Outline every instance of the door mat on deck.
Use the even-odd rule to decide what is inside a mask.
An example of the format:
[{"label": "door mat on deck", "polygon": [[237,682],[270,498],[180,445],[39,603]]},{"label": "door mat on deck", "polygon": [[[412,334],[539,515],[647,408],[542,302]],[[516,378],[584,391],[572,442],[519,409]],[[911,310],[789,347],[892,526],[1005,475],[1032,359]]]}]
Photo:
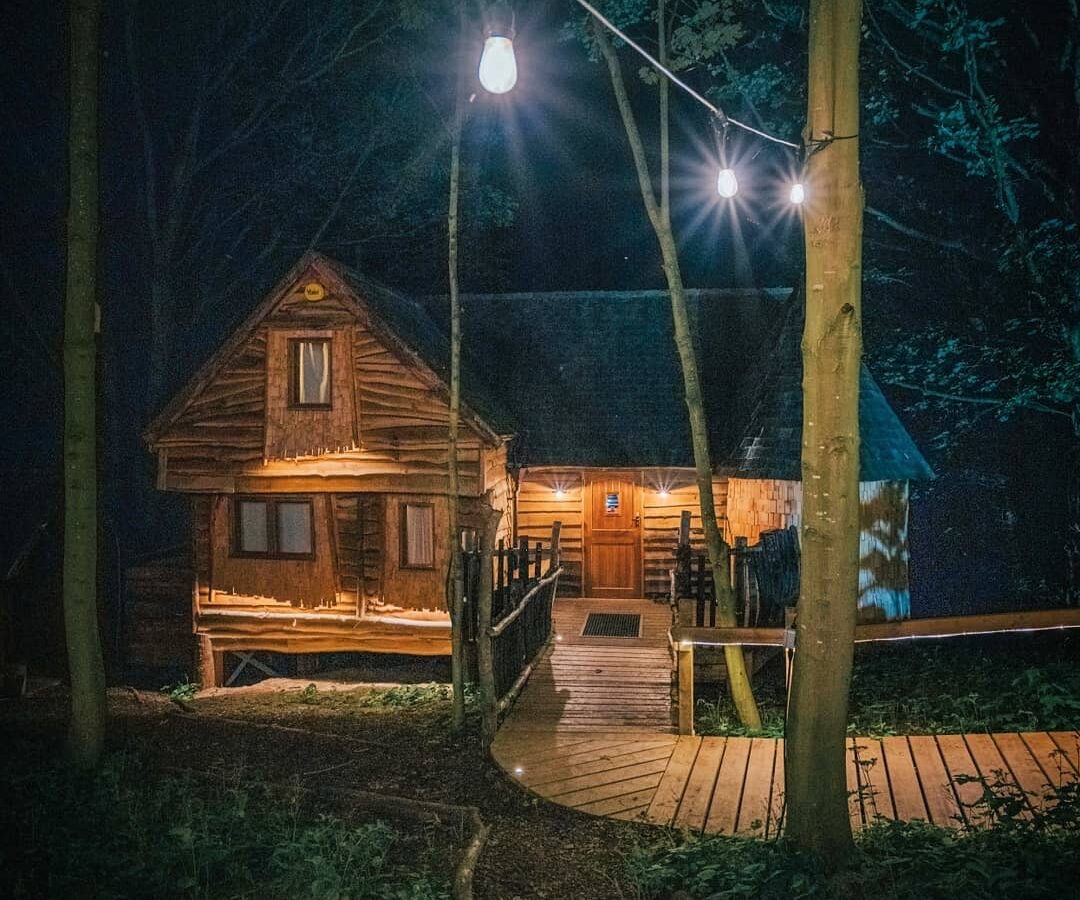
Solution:
[{"label": "door mat on deck", "polygon": [[585,625],[582,635],[589,636],[636,638],[640,636],[641,618],[640,614],[610,613],[589,613]]}]

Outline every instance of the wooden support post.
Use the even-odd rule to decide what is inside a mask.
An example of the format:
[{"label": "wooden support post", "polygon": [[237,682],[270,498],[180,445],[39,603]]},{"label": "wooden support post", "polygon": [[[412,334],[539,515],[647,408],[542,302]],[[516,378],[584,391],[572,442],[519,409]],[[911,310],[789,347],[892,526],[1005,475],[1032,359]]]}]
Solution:
[{"label": "wooden support post", "polygon": [[534,577],[537,581],[541,578],[542,572],[541,565],[542,567],[542,542],[537,542],[534,563]]},{"label": "wooden support post", "polygon": [[198,634],[197,641],[199,683],[202,688],[221,687],[224,681],[224,651],[214,650],[211,638],[204,634]]},{"label": "wooden support post", "polygon": [[527,538],[521,538],[520,541],[518,559],[518,578],[521,583],[523,590],[529,576],[529,546]]},{"label": "wooden support post", "polygon": [[553,571],[559,567],[560,563],[560,557],[561,521],[557,520],[552,523],[551,542],[551,558],[549,571]]},{"label": "wooden support post", "polygon": [[677,648],[678,708],[678,734],[683,735],[694,735],[694,660],[693,643],[683,640],[678,643]]},{"label": "wooden support post", "polygon": [[[493,594],[493,554],[495,546],[495,537],[500,517],[496,510],[491,510],[482,523],[480,531],[480,548],[478,585],[476,594],[477,616],[477,635],[476,640],[478,684],[480,697],[482,741],[485,749],[491,748],[498,726],[498,700],[495,689],[493,639],[491,633]],[[500,579],[502,574],[502,558],[500,554],[498,562]]]},{"label": "wooden support post", "polygon": [[697,558],[696,610],[695,623],[699,627],[704,627],[705,621],[706,574],[708,570],[704,555],[699,554]]},{"label": "wooden support post", "polygon": [[748,545],[748,538],[741,536],[735,539],[734,555],[735,587],[737,602],[741,604],[743,616],[743,627],[750,627],[750,593],[747,549]]}]

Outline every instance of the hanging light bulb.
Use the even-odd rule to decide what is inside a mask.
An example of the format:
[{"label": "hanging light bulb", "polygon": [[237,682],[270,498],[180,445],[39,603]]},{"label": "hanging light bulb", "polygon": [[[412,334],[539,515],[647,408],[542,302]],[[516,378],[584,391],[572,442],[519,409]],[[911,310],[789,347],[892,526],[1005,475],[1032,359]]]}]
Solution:
[{"label": "hanging light bulb", "polygon": [[730,199],[736,195],[738,191],[738,183],[736,175],[733,169],[729,168],[723,168],[718,172],[717,183],[717,192],[721,197]]},{"label": "hanging light bulb", "polygon": [[481,85],[489,92],[495,94],[507,93],[515,86],[517,79],[517,68],[512,37],[490,32],[485,41],[479,65],[478,75]]},{"label": "hanging light bulb", "polygon": [[516,84],[518,72],[513,43],[515,36],[515,15],[507,0],[492,0],[486,7],[483,14],[485,40],[478,68],[478,78],[484,90],[497,95],[509,92]]},{"label": "hanging light bulb", "polygon": [[797,205],[802,204],[805,199],[805,186],[801,183],[796,183],[791,186],[789,197],[791,203]]}]

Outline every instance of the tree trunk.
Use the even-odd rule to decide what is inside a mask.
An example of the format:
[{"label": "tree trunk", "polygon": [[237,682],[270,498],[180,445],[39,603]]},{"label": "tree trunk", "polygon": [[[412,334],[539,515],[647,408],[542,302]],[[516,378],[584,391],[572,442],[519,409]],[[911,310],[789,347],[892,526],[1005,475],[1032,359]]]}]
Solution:
[{"label": "tree trunk", "polygon": [[67,750],[75,766],[87,768],[97,764],[103,749],[106,713],[105,676],[98,626],[96,588],[97,570],[96,327],[97,266],[99,230],[98,127],[99,35],[100,11],[98,0],[73,0],[69,5],[69,88],[70,94],[69,171],[64,339],[64,477],[65,489],[63,584],[64,617],[72,700]]},{"label": "tree trunk", "polygon": [[[497,708],[498,698],[495,692],[492,640],[488,633],[491,626],[493,593],[493,559],[498,525],[502,514],[492,507],[489,493],[480,532],[480,576],[477,598],[477,663],[482,722],[482,740],[485,748],[490,748],[497,731]],[[558,551],[553,546],[553,553]]]},{"label": "tree trunk", "polygon": [[[465,720],[464,703],[465,665],[464,654],[464,592],[459,525],[458,439],[460,412],[460,304],[458,278],[458,216],[460,185],[460,156],[464,114],[464,67],[459,64],[453,124],[448,211],[448,265],[450,312],[450,376],[448,458],[450,569],[448,580],[450,595],[448,605],[451,618],[452,658],[451,662],[452,700],[452,725],[455,730],[462,729]],[[460,35],[464,39],[464,16],[462,12]]]},{"label": "tree trunk", "polygon": [[858,401],[861,352],[862,194],[858,162],[858,70],[861,0],[811,0],[807,144],[809,151],[805,208],[806,316],[803,343],[803,393],[801,577],[796,626],[796,645],[786,733],[787,835],[800,846],[821,853],[829,867],[837,866],[851,850],[852,836],[847,807],[845,743],[858,589],[859,547],[859,434]]},{"label": "tree trunk", "polygon": [[[686,403],[690,422],[700,507],[707,550],[714,577],[718,624],[730,627],[736,625],[733,593],[731,589],[728,565],[728,547],[720,533],[715,510],[710,449],[696,354],[691,335],[676,244],[666,203],[658,204],[649,172],[644,147],[626,90],[617,56],[605,34],[597,28],[594,33],[608,67],[617,103],[632,152],[642,197],[661,252],[663,268],[669,290],[676,344],[682,370]],[[729,646],[724,648],[729,687],[740,721],[749,728],[759,730],[761,723],[741,647]],[[666,139],[662,144],[663,156],[660,169],[667,171],[669,164]],[[664,26],[664,11],[661,6],[659,18],[662,38]],[[661,94],[662,108],[666,112],[666,101]]]}]

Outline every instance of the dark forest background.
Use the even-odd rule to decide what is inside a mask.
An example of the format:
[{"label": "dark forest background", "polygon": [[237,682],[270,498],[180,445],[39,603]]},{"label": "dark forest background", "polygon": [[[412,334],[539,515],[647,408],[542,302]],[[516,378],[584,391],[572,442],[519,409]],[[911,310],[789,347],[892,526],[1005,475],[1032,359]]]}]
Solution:
[{"label": "dark forest background", "polygon": [[[467,5],[477,30],[459,42],[454,3],[416,0],[210,0],[194,3],[106,2],[103,78],[103,260],[101,305],[103,582],[110,611],[121,602],[122,569],[136,559],[187,541],[182,502],[153,491],[151,463],[139,435],[151,416],[305,249],[317,248],[397,287],[425,295],[444,292],[448,128],[457,65],[475,66],[482,40],[480,5]],[[939,475],[913,488],[911,547],[915,615],[1076,602],[1080,567],[1080,249],[1076,234],[1080,123],[1080,28],[1076,0],[1019,4],[997,0],[866,0],[864,18],[862,147],[867,200],[865,305],[867,361]],[[464,291],[660,288],[663,280],[607,79],[575,34],[580,10],[555,1],[517,4],[518,88],[498,99],[477,90],[466,128],[462,278]],[[15,0],[7,5],[8,37],[0,68],[3,225],[0,229],[0,365],[9,382],[2,396],[0,550],[5,574],[36,533],[36,572],[56,570],[61,463],[61,338],[66,118],[64,5]],[[734,206],[715,196],[715,144],[705,110],[676,94],[672,191],[687,280],[692,287],[790,286],[800,279],[802,242],[797,220],[782,199],[796,166],[787,150],[736,133],[727,144],[743,183]],[[796,140],[804,117],[805,3],[688,0],[674,3],[676,62],[688,80],[736,116]],[[653,30],[645,0],[614,0],[603,7],[647,41]],[[635,82],[643,122],[654,121],[655,90],[646,74]]]}]

